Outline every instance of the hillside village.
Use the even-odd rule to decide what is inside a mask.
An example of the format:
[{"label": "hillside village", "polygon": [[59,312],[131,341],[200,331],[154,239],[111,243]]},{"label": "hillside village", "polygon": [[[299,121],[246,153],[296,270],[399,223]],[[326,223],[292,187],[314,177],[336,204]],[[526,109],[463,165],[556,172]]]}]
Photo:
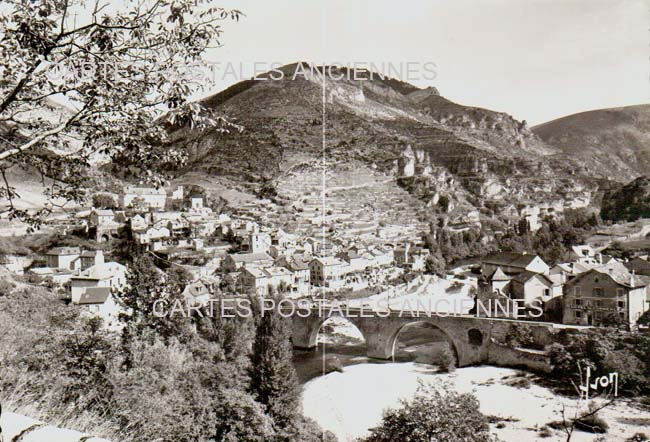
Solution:
[{"label": "hillside village", "polygon": [[[430,267],[431,254],[422,237],[426,226],[414,224],[410,235],[393,225],[354,221],[345,204],[326,202],[331,209],[323,216],[318,212],[326,206],[318,200],[317,184],[313,183],[311,197],[305,198],[298,211],[304,227],[289,233],[268,220],[274,208],[272,203],[260,200],[231,211],[218,213],[207,205],[205,194],[179,186],[167,189],[126,186],[120,195],[101,194],[94,202],[103,202],[104,208],[81,209],[70,216],[69,222],[59,223],[63,233],[73,230],[93,244],[93,248],[57,244],[41,256],[3,255],[5,266],[15,273],[33,275],[59,289],[66,301],[79,306],[86,314],[101,316],[108,328],[117,326],[120,308],[113,294],[126,286],[128,263],[111,259],[111,248],[116,242],[127,241],[137,252],[150,254],[161,269],[177,266],[190,276],[182,296],[192,305],[205,305],[214,297],[247,295],[270,296],[279,295],[295,299],[356,299],[403,290],[416,284],[420,275],[433,272]],[[570,248],[568,261],[550,264],[534,253],[496,252],[483,257],[479,262],[454,269],[442,277],[468,287],[476,300],[484,304],[498,301],[506,308],[498,316],[524,318],[583,326],[621,325],[636,330],[640,318],[650,309],[650,263],[647,255],[640,254],[628,260],[616,259],[589,245],[577,245]],[[534,231],[540,228],[539,212],[520,212],[516,214]],[[533,314],[537,305],[543,309],[542,316]],[[485,313],[475,308],[471,314]]]}]

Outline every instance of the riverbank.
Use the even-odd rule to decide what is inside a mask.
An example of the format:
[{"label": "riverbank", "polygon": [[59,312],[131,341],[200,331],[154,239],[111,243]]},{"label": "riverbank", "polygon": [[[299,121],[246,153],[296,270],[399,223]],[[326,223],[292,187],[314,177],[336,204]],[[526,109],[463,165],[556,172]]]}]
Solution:
[{"label": "riverbank", "polygon": [[[474,393],[480,401],[482,412],[492,417],[491,429],[503,442],[517,442],[541,439],[551,442],[560,442],[566,440],[566,435],[558,430],[549,429],[548,437],[542,438],[540,431],[548,423],[561,419],[560,411],[564,405],[569,412],[573,412],[578,401],[560,396],[546,388],[523,380],[531,376],[516,370],[486,366],[462,368],[452,373],[438,373],[434,366],[410,362],[404,363],[364,364],[345,367],[342,373],[333,372],[309,381],[303,388],[303,406],[305,415],[312,418],[323,428],[336,434],[340,442],[350,442],[367,434],[368,429],[378,424],[385,408],[399,406],[399,400],[412,397],[420,381],[449,383],[458,391]],[[650,411],[639,410],[626,401],[621,401],[603,410],[600,414],[610,426],[605,441],[622,442],[636,433],[647,431],[650,427]],[[595,442],[597,435],[575,432],[571,442]]]}]

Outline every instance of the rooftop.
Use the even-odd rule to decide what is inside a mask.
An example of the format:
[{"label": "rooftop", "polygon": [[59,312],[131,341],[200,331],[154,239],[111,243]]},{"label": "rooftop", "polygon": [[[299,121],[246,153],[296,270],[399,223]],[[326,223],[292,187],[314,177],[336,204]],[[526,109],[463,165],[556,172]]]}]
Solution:
[{"label": "rooftop", "polygon": [[265,252],[260,252],[256,253],[251,253],[231,254],[229,255],[235,262],[240,263],[247,263],[264,260],[268,260],[273,261],[273,258]]},{"label": "rooftop", "polygon": [[103,304],[107,300],[111,293],[110,288],[106,287],[90,287],[85,290],[81,295],[78,304],[82,305],[97,304]]},{"label": "rooftop", "polygon": [[78,255],[82,252],[81,251],[79,247],[54,247],[47,252],[46,255],[54,255],[58,256],[73,255]]},{"label": "rooftop", "polygon": [[483,262],[485,263],[508,266],[517,267],[526,267],[538,256],[534,254],[521,253],[505,252],[501,252],[484,257]]}]

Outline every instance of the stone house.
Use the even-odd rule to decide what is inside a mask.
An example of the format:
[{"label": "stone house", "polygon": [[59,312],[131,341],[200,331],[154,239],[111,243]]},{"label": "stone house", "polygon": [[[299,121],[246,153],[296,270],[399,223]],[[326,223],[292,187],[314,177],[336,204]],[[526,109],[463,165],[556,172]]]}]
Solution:
[{"label": "stone house", "polygon": [[105,226],[110,225],[115,222],[115,214],[113,210],[107,209],[94,209],[90,212],[89,219],[89,225],[92,227],[101,227]]},{"label": "stone house", "polygon": [[105,327],[112,329],[119,328],[119,314],[122,310],[115,300],[109,287],[89,287],[81,294],[76,304],[80,306],[83,312],[88,315],[97,316],[103,319]]},{"label": "stone house", "polygon": [[126,284],[126,274],[127,270],[124,265],[114,262],[108,262],[106,263],[98,264],[81,271],[76,275],[71,278],[70,285],[70,290],[72,302],[77,304],[88,288],[101,287],[106,287],[112,290],[118,290]]},{"label": "stone house", "polygon": [[80,247],[56,247],[49,250],[46,254],[46,259],[47,267],[55,269],[59,269],[76,270],[80,268],[81,264],[80,258],[81,252]]},{"label": "stone house", "polygon": [[646,277],[634,275],[622,266],[614,264],[590,270],[567,282],[564,289],[563,306],[563,323],[578,325],[599,325],[616,320],[624,322],[631,328],[635,327],[640,316],[649,309],[650,293],[648,287],[650,282]]},{"label": "stone house", "polygon": [[483,276],[491,276],[499,267],[505,274],[513,274],[528,271],[535,273],[548,274],[550,267],[538,256],[533,254],[506,252],[499,252],[483,258],[481,266]]},{"label": "stone house", "polygon": [[270,248],[272,244],[271,236],[267,233],[263,232],[255,232],[248,235],[248,251],[251,253],[268,253]]},{"label": "stone house", "polygon": [[227,272],[234,272],[240,270],[244,267],[256,267],[260,268],[272,266],[274,261],[272,257],[266,253],[243,253],[239,254],[227,254],[223,260],[222,267]]},{"label": "stone house", "polygon": [[247,293],[254,293],[260,296],[266,296],[268,292],[269,278],[268,274],[260,268],[254,267],[243,267],[239,275],[236,286],[237,288],[237,292],[241,291]]},{"label": "stone house", "polygon": [[95,265],[99,265],[104,264],[104,256],[102,250],[88,250],[82,252],[80,256],[81,264],[81,270],[87,269]]},{"label": "stone house", "polygon": [[562,286],[556,285],[545,275],[528,271],[524,271],[513,276],[510,283],[509,294],[511,299],[523,300],[523,305],[527,308],[544,306],[545,313],[550,313],[550,309],[558,309],[560,305],[555,305],[551,306],[552,300],[562,295]]},{"label": "stone house", "polygon": [[369,265],[368,260],[361,254],[355,251],[349,251],[345,252],[340,252],[336,257],[341,259],[347,263],[349,272],[361,272],[365,270]]},{"label": "stone house", "polygon": [[144,206],[149,208],[164,209],[166,201],[167,195],[164,189],[159,189],[147,187],[139,187],[128,186],[127,185],[120,196],[120,207],[125,208],[131,207],[140,200]]},{"label": "stone house", "polygon": [[319,257],[312,259],[309,265],[310,269],[310,280],[312,285],[336,289],[342,288],[345,284],[345,274],[348,273],[348,267],[345,262],[337,258],[330,256],[326,257]]}]

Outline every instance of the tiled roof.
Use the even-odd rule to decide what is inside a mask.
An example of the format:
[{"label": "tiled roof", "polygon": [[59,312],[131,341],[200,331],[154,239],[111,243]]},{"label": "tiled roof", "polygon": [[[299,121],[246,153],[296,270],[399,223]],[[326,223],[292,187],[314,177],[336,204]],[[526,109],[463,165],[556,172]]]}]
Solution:
[{"label": "tiled roof", "polygon": [[551,286],[553,285],[553,282],[549,279],[545,275],[529,271],[525,271],[520,273],[513,275],[512,280],[517,282],[521,284],[524,284],[534,277],[538,277],[548,285]]},{"label": "tiled roof", "polygon": [[114,210],[106,209],[94,209],[93,212],[99,216],[113,216],[116,214],[112,211]]},{"label": "tiled roof", "polygon": [[327,266],[344,265],[346,264],[339,259],[331,256],[327,256],[329,257],[318,257],[314,258],[314,261],[319,261],[322,265]]},{"label": "tiled roof", "polygon": [[497,268],[491,276],[490,279],[493,281],[508,281],[512,279],[510,276],[506,275],[500,267],[497,267]]},{"label": "tiled roof", "polygon": [[50,255],[55,255],[59,256],[68,255],[79,255],[81,252],[79,247],[55,247],[51,249],[45,254]]},{"label": "tiled roof", "polygon": [[528,254],[508,252],[502,252],[494,254],[488,256],[483,259],[483,262],[491,264],[525,268],[538,256],[534,254]]},{"label": "tiled roof", "polygon": [[232,254],[230,255],[236,263],[237,262],[247,263],[264,260],[268,260],[272,261],[273,259],[271,256],[264,252],[257,253],[252,253]]},{"label": "tiled roof", "polygon": [[110,295],[110,288],[106,287],[90,287],[85,290],[81,295],[78,304],[82,305],[95,304],[103,304],[107,300]]}]

